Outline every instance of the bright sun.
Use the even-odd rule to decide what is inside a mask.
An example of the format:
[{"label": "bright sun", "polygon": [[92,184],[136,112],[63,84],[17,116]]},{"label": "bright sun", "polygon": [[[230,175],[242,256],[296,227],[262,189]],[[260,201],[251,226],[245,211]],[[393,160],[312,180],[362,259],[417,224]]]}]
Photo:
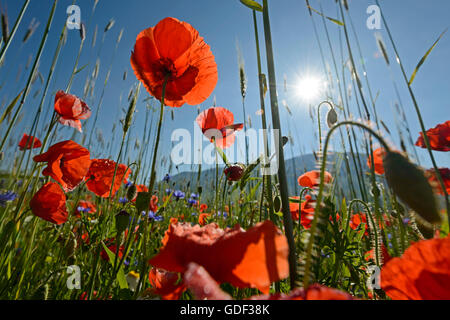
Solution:
[{"label": "bright sun", "polygon": [[324,83],[317,77],[312,76],[308,76],[306,77],[300,78],[296,86],[296,91],[297,95],[306,101],[310,101],[313,100],[319,96],[324,87]]}]

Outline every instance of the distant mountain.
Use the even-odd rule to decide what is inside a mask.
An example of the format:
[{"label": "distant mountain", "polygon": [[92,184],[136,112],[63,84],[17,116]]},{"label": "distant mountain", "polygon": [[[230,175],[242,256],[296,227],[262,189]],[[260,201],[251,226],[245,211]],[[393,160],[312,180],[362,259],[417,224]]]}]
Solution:
[{"label": "distant mountain", "polygon": [[[347,155],[350,168],[350,174],[351,180],[347,180],[348,173],[343,153],[337,153],[327,156],[327,170],[335,176],[339,171],[339,185],[336,187],[346,193],[352,188],[359,197],[360,195],[357,174],[354,163],[360,161],[363,171],[364,176],[369,170],[367,166],[366,156],[362,155],[353,159],[352,155]],[[297,180],[300,175],[311,170],[318,170],[317,163],[314,154],[307,154],[305,155],[289,159],[285,161],[289,192],[293,195],[300,191]],[[195,191],[197,187],[198,175],[198,171],[193,172],[182,172],[171,176],[170,186],[175,189]],[[215,191],[215,168],[202,170],[200,178],[200,184],[205,194],[211,191]],[[223,171],[224,166],[219,166],[219,178]],[[254,175],[258,174],[255,169]]]}]

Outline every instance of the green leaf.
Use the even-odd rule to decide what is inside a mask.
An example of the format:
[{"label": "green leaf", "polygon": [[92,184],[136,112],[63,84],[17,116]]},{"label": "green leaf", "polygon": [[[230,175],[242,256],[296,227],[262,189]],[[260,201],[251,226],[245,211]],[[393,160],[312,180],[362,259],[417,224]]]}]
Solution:
[{"label": "green leaf", "polygon": [[419,62],[414,71],[409,81],[409,85],[411,85],[414,80],[419,69],[425,61],[426,60],[428,56],[437,44],[438,42],[443,36],[446,33],[447,29],[443,31],[439,37],[434,43],[431,47],[422,58]]},{"label": "green leaf", "polygon": [[336,19],[326,16],[320,12],[316,10],[310,6],[307,7],[310,9],[321,16],[329,20],[338,25],[343,26],[344,26],[344,23]]},{"label": "green leaf", "polygon": [[6,117],[12,110],[18,101],[20,97],[24,91],[23,89],[17,96],[10,104],[6,109],[3,114],[1,118],[0,119],[0,125],[3,122]]},{"label": "green leaf", "polygon": [[74,74],[78,74],[80,72],[90,64],[85,64],[85,65],[75,71]]},{"label": "green leaf", "polygon": [[245,187],[249,179],[251,174],[255,168],[259,165],[261,161],[261,157],[259,157],[256,161],[248,165],[245,170],[241,179],[240,184],[240,188],[242,191]]},{"label": "green leaf", "polygon": [[240,0],[241,3],[251,9],[254,10],[261,12],[263,11],[263,9],[262,5],[255,1],[251,0]]},{"label": "green leaf", "polygon": [[140,192],[137,197],[136,199],[136,203],[135,205],[139,213],[143,211],[147,212],[148,211],[151,197],[151,194],[148,192]]},{"label": "green leaf", "polygon": [[[118,282],[121,289],[128,289],[128,283],[127,283],[123,268],[123,266],[121,266],[117,274],[116,278]],[[109,261],[112,267],[114,267],[114,261],[116,256],[102,241],[102,245],[107,254],[109,258]]]},{"label": "green leaf", "polygon": [[220,156],[225,164],[228,165],[228,161],[225,154],[223,150],[215,144],[215,148],[217,152]]}]

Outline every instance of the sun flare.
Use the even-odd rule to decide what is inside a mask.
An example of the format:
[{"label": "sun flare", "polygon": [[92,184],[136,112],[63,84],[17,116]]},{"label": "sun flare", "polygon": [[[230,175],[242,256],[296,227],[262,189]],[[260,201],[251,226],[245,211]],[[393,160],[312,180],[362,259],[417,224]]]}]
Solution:
[{"label": "sun flare", "polygon": [[319,77],[313,76],[306,76],[299,79],[295,88],[298,96],[304,100],[309,102],[319,97],[324,88],[324,83]]}]

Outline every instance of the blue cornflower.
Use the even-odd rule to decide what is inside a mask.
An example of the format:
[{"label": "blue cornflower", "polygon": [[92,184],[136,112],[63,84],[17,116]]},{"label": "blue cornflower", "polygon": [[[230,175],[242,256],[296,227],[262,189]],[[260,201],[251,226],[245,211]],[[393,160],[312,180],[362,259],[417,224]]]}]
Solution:
[{"label": "blue cornflower", "polygon": [[89,208],[87,208],[80,206],[78,207],[77,208],[78,212],[89,213],[91,209]]},{"label": "blue cornflower", "polygon": [[166,175],[163,179],[164,182],[169,182],[171,178],[169,174],[166,174]]},{"label": "blue cornflower", "polygon": [[198,213],[195,212],[191,213],[191,216],[196,216],[197,214]]},{"label": "blue cornflower", "polygon": [[134,184],[130,181],[128,181],[125,185],[126,189],[127,188],[133,185]]},{"label": "blue cornflower", "polygon": [[193,199],[197,200],[199,198],[199,194],[193,193],[192,192],[190,197]]},{"label": "blue cornflower", "polygon": [[223,212],[223,213],[220,211],[218,211],[217,216],[219,216],[219,217],[223,215],[223,218],[226,219],[228,215],[228,213],[227,212]]},{"label": "blue cornflower", "polygon": [[165,191],[167,195],[170,195],[172,193],[172,189],[166,189]]},{"label": "blue cornflower", "polygon": [[15,193],[11,191],[8,191],[5,193],[0,194],[0,206],[5,207],[6,203],[6,202],[13,201],[19,196]]},{"label": "blue cornflower", "polygon": [[164,218],[161,216],[155,215],[157,214],[152,211],[149,211],[148,213],[148,217],[149,219],[153,219],[155,221],[162,221]]},{"label": "blue cornflower", "polygon": [[195,204],[198,202],[194,199],[191,198],[187,200],[188,204],[191,206],[195,205]]},{"label": "blue cornflower", "polygon": [[128,201],[129,200],[125,197],[120,197],[119,199],[119,203],[124,204],[126,204]]},{"label": "blue cornflower", "polygon": [[175,196],[177,200],[182,199],[186,198],[185,197],[185,193],[179,190],[178,190],[173,193],[174,198]]}]

